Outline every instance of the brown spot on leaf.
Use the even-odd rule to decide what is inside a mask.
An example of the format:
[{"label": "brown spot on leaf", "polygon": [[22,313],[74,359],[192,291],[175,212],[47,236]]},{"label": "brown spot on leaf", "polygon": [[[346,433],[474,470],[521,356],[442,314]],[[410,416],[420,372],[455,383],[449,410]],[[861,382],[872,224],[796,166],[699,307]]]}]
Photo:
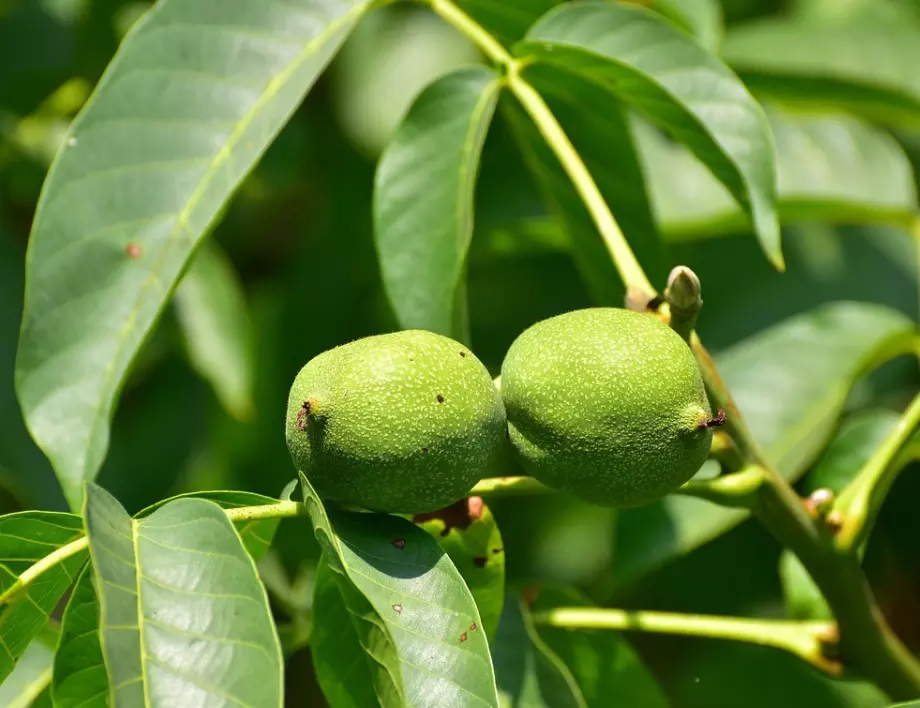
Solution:
[{"label": "brown spot on leaf", "polygon": [[439,393],[436,398],[437,398],[438,403],[443,403],[444,401],[445,400],[443,395]]},{"label": "brown spot on leaf", "polygon": [[442,535],[446,536],[453,527],[462,530],[467,528],[475,521],[479,520],[483,516],[484,504],[481,497],[475,496],[460,500],[449,506],[438,510],[414,515],[413,522],[419,524],[436,519],[441,520],[445,527]]},{"label": "brown spot on leaf", "polygon": [[397,603],[392,605],[392,609],[400,616],[403,609],[402,605]]},{"label": "brown spot on leaf", "polygon": [[474,622],[469,625],[469,630],[474,631],[478,630],[477,629],[477,626],[475,622]]},{"label": "brown spot on leaf", "polygon": [[478,568],[483,568],[486,564],[489,559],[485,556],[477,556],[472,559],[473,564]]},{"label": "brown spot on leaf", "polygon": [[133,260],[137,260],[142,254],[142,250],[140,245],[134,242],[129,242],[125,248],[125,252],[127,256]]},{"label": "brown spot on leaf", "polygon": [[500,548],[495,548],[493,549],[492,550],[492,554],[496,555],[502,553],[504,549]]},{"label": "brown spot on leaf", "polygon": [[467,639],[467,632],[464,632],[460,634],[459,641],[462,643],[466,641]]},{"label": "brown spot on leaf", "polygon": [[391,542],[394,547],[400,550],[404,549],[406,545],[405,539],[401,538],[396,538]]}]

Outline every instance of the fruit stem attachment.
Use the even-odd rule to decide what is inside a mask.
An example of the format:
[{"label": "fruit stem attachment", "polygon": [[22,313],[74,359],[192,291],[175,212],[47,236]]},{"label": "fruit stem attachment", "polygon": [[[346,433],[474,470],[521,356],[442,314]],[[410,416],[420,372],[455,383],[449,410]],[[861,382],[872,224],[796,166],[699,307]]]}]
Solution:
[{"label": "fruit stem attachment", "polygon": [[842,550],[859,549],[867,538],[877,515],[898,474],[903,467],[900,460],[902,451],[906,448],[920,425],[920,394],[917,394],[903,414],[897,424],[861,469],[854,480],[842,491],[832,507],[842,516],[843,524],[836,536],[836,545]]},{"label": "fruit stem attachment", "polygon": [[765,480],[765,470],[758,465],[752,465],[737,472],[707,480],[696,481],[692,480],[681,486],[675,493],[703,499],[725,507],[753,510],[756,505],[757,494]]},{"label": "fruit stem attachment", "polygon": [[545,611],[534,612],[531,617],[534,624],[571,629],[604,629],[685,635],[740,641],[777,648],[793,653],[819,669],[832,675],[839,675],[842,671],[841,665],[827,656],[826,649],[836,643],[836,626],[828,622],[802,622],[743,618],[601,608],[560,607]]},{"label": "fruit stem attachment", "polygon": [[473,487],[467,496],[517,496],[547,494],[553,493],[553,490],[531,477],[523,476],[509,476],[483,479]]},{"label": "fruit stem attachment", "polygon": [[697,275],[690,269],[685,266],[676,266],[669,274],[664,292],[664,299],[668,303],[670,315],[669,322],[670,327],[689,343],[703,304],[701,296],[701,284]]},{"label": "fruit stem attachment", "polygon": [[528,60],[514,57],[490,34],[450,0],[427,0],[432,10],[478,45],[485,55],[504,72],[506,85],[527,113],[560,163],[586,207],[604,242],[630,298],[637,300],[651,301],[657,294],[635,256],[589,170],[543,98],[520,74]]}]

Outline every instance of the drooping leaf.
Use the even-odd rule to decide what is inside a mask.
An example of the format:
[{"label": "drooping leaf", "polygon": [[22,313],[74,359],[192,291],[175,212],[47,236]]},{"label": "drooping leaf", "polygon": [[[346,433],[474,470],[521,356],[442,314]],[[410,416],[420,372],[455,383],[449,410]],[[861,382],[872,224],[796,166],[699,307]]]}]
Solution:
[{"label": "drooping leaf", "polygon": [[13,671],[0,685],[0,704],[5,708],[30,708],[51,683],[52,675],[52,666],[57,638],[57,630],[51,631],[50,626],[34,641],[26,649]]},{"label": "drooping leaf", "polygon": [[16,388],[29,429],[53,465],[72,509],[80,508],[83,481],[95,477],[108,447],[109,423],[117,394],[130,364],[167,301],[186,262],[234,190],[266,148],[370,3],[366,0],[318,0],[303,6],[249,0],[161,1],[133,26],[92,96],[76,120],[49,173],[36,214],[27,259],[26,301],[17,361]]},{"label": "drooping leaf", "polygon": [[501,77],[493,70],[481,66],[457,70],[435,81],[420,94],[382,156],[377,169],[374,199],[375,237],[385,288],[400,324],[405,329],[420,328],[468,340],[463,279],[466,256],[473,230],[473,195],[481,150],[490,124],[501,87]]},{"label": "drooping leaf", "polygon": [[323,556],[318,566],[313,597],[313,609],[322,620],[316,623],[311,636],[311,654],[317,679],[325,699],[331,708],[388,708],[400,705],[396,696],[389,693],[378,691],[371,668],[371,654],[361,642],[356,625],[355,617],[344,599],[335,573]]},{"label": "drooping leaf", "polygon": [[9,595],[0,609],[0,682],[10,675],[16,663],[39,632],[46,626],[55,607],[75,579],[87,556],[85,549],[50,566],[34,580],[28,588],[12,591],[17,584],[18,576],[42,559],[83,535],[81,518],[72,514],[36,511],[26,511],[0,517],[0,593]]},{"label": "drooping leaf", "polygon": [[[916,329],[906,316],[882,306],[854,302],[832,304],[795,316],[729,349],[716,360],[718,366],[751,430],[778,471],[788,480],[796,480],[826,446],[851,387],[862,374],[901,353],[909,352]],[[717,537],[747,517],[747,512],[719,507],[699,499],[673,495],[648,506],[624,511],[619,518],[613,575],[618,585],[627,584],[650,570]]]},{"label": "drooping leaf", "polygon": [[99,633],[109,679],[110,700],[117,705],[163,705],[220,699],[221,703],[282,706],[283,662],[265,591],[259,581],[254,564],[224,511],[211,501],[190,498],[173,500],[143,519],[132,519],[112,496],[92,483],[87,485],[84,515],[100,608]]},{"label": "drooping leaf", "polygon": [[303,497],[327,563],[334,574],[362,650],[360,657],[367,665],[376,695],[382,706],[473,705],[498,706],[494,675],[482,622],[473,598],[449,557],[427,533],[404,518],[382,514],[350,513],[325,508],[306,478],[300,474]]},{"label": "drooping leaf", "polygon": [[[589,708],[602,708],[613,705],[636,706],[651,708],[667,708],[668,702],[666,696],[641,658],[622,634],[607,630],[572,630],[541,625],[536,632],[572,673],[584,697]],[[530,611],[539,612],[558,607],[587,606],[591,604],[583,595],[574,589],[541,586],[530,606]]]},{"label": "drooping leaf", "polygon": [[99,636],[99,604],[93,584],[93,569],[87,565],[78,579],[64,612],[59,643],[54,657],[52,695],[55,708],[105,708],[109,706],[109,682]]},{"label": "drooping leaf", "polygon": [[920,26],[905,22],[872,22],[860,21],[830,23],[791,18],[762,20],[737,27],[727,34],[723,46],[723,55],[753,89],[792,104],[821,107],[836,106],[860,113],[870,118],[916,126],[920,120],[920,77],[915,69],[920,59]]},{"label": "drooping leaf", "polygon": [[563,0],[455,0],[455,4],[493,35],[501,43],[506,47],[523,37],[531,25],[543,14]]},{"label": "drooping leaf", "polygon": [[[779,212],[783,221],[876,222],[908,222],[917,211],[917,196],[911,164],[903,150],[890,135],[859,120],[843,115],[797,115],[774,108],[767,112],[775,139],[777,158]],[[677,241],[727,232],[744,226],[744,216],[729,194],[685,148],[668,140],[646,125],[640,123],[636,128],[657,220],[666,238]]]},{"label": "drooping leaf", "polygon": [[497,523],[490,509],[477,497],[462,500],[444,510],[415,517],[414,521],[434,537],[447,554],[463,578],[473,597],[482,620],[482,627],[491,641],[494,637],[502,611],[505,595],[505,557],[502,539]]},{"label": "drooping leaf", "polygon": [[538,21],[514,51],[520,56],[563,67],[584,76],[636,108],[680,142],[686,145],[730,191],[751,219],[763,251],[778,268],[783,265],[776,208],[774,150],[769,125],[763,111],[738,78],[722,62],[687,35],[651,11],[635,5],[606,2],[568,3],[550,12]]},{"label": "drooping leaf", "polygon": [[723,34],[723,26],[721,4],[716,0],[652,0],[650,6],[688,31],[709,51],[717,53]]},{"label": "drooping leaf", "polygon": [[189,358],[196,371],[211,384],[219,400],[228,413],[239,420],[247,420],[253,413],[252,391],[253,367],[250,324],[245,295],[231,261],[215,244],[207,242],[196,252],[192,263],[175,292],[174,302]]},{"label": "drooping leaf", "polygon": [[[551,66],[532,66],[525,71],[525,78],[542,96],[581,157],[613,213],[638,260],[654,283],[666,276],[669,265],[655,227],[642,173],[622,104],[612,95],[587,79]],[[579,195],[542,136],[517,102],[510,99],[501,103],[502,114],[510,121],[515,139],[548,204],[558,215],[568,234],[575,260],[598,304],[622,306],[624,289],[610,255]]]},{"label": "drooping leaf", "polygon": [[505,602],[492,654],[494,663],[499,693],[504,705],[526,708],[587,708],[587,704],[571,672],[562,661],[546,644],[534,629],[529,615],[529,611],[520,598],[511,594]]}]

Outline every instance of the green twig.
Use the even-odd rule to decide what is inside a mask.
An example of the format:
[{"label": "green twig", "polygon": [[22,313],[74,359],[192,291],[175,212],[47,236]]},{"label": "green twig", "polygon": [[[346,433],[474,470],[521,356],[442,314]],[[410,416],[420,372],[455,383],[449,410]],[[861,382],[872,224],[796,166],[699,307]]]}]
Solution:
[{"label": "green twig", "polygon": [[740,471],[707,480],[687,482],[678,489],[676,493],[686,496],[701,498],[726,507],[735,508],[742,508],[751,510],[755,507],[757,495],[764,481],[765,474],[764,469],[756,465],[752,465]]},{"label": "green twig", "polygon": [[532,614],[533,624],[574,629],[605,629],[673,634],[741,641],[778,648],[797,655],[823,671],[837,676],[842,672],[840,664],[826,656],[825,648],[836,642],[836,626],[831,622],[802,622],[755,619],[599,608],[562,607]]},{"label": "green twig", "polygon": [[515,496],[553,493],[553,490],[533,478],[525,476],[511,476],[484,479],[477,483],[469,493],[469,496]]},{"label": "green twig", "polygon": [[842,515],[843,524],[836,536],[837,546],[843,550],[858,549],[866,539],[877,515],[900,469],[899,458],[920,425],[920,394],[918,394],[904,412],[899,422],[860,470],[856,477],[837,498],[833,508]]}]

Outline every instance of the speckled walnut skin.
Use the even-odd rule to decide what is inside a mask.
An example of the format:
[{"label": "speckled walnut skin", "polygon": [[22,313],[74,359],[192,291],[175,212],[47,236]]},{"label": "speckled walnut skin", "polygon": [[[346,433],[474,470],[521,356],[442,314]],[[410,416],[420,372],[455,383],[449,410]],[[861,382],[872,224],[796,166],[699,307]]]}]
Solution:
[{"label": "speckled walnut skin", "polygon": [[320,354],[303,367],[292,385],[286,419],[287,444],[295,465],[305,473],[319,493],[328,498],[374,510],[413,514],[437,510],[461,499],[481,477],[487,476],[508,436],[503,402],[484,366],[465,346],[451,339],[425,331],[411,330],[361,339]]},{"label": "speckled walnut skin", "polygon": [[510,438],[528,472],[544,483],[601,506],[633,507],[656,500],[690,479],[706,459],[712,441],[712,430],[699,424],[710,419],[710,409],[700,372],[692,353],[680,336],[652,317],[617,308],[593,308],[567,313],[538,323],[522,333],[510,348],[501,370],[502,392],[509,422]]}]

